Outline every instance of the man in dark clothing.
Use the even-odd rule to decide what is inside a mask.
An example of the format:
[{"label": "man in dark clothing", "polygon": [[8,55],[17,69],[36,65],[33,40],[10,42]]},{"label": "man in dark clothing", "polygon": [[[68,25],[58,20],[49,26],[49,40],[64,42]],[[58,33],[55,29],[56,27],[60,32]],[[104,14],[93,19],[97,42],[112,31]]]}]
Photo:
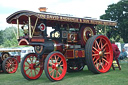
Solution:
[{"label": "man in dark clothing", "polygon": [[120,54],[120,53],[119,49],[115,43],[115,41],[112,41],[113,54],[113,56],[115,59],[119,59],[118,58]]},{"label": "man in dark clothing", "polygon": [[[121,69],[121,68],[119,64],[118,58],[120,54],[120,53],[119,49],[115,43],[115,41],[112,41],[113,54],[114,61],[115,59],[118,65],[120,71]],[[112,63],[113,70],[115,70],[114,66],[113,65]]]}]

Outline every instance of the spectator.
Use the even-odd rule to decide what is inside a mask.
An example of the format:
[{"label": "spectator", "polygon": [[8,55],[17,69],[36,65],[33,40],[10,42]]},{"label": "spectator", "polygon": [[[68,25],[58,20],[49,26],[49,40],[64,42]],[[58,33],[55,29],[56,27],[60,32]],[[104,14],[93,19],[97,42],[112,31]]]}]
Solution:
[{"label": "spectator", "polygon": [[112,41],[113,54],[113,57],[117,60],[119,56],[120,52],[119,49],[115,43],[115,41]]},{"label": "spectator", "polygon": [[118,58],[118,61],[122,60],[127,57],[127,53],[126,53],[124,48],[123,48],[121,53],[120,54]]}]

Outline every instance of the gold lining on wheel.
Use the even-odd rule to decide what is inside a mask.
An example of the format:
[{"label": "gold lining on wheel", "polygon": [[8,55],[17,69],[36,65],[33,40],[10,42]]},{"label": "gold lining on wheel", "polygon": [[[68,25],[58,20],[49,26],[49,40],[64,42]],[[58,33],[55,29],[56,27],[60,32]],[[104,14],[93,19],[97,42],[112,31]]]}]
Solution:
[{"label": "gold lining on wheel", "polygon": [[88,36],[86,36],[86,32],[89,31],[90,32],[89,36],[92,36],[94,35],[94,33],[91,27],[86,27],[85,29],[84,27],[83,36],[84,40],[86,43],[87,39]]}]

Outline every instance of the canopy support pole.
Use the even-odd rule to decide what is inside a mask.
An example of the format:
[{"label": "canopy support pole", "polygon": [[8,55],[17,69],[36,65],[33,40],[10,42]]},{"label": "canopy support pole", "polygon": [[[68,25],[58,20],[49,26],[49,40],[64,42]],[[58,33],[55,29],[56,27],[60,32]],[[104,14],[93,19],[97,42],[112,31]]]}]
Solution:
[{"label": "canopy support pole", "polygon": [[17,18],[17,27],[18,25],[17,34],[17,39],[19,39],[19,20]]},{"label": "canopy support pole", "polygon": [[32,38],[31,31],[31,19],[29,15],[29,38]]}]

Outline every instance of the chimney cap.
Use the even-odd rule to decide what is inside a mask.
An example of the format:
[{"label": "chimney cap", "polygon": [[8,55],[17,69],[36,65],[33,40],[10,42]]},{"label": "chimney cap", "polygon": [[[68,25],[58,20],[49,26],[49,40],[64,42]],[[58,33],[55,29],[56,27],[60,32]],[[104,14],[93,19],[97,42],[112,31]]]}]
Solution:
[{"label": "chimney cap", "polygon": [[46,12],[47,8],[45,7],[40,7],[39,10],[41,12]]}]

